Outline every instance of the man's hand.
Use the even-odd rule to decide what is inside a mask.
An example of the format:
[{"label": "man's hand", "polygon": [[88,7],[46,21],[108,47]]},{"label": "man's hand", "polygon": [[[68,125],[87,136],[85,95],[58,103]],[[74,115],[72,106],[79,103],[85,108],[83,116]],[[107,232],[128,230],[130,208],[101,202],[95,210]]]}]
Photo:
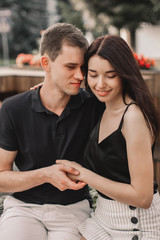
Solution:
[{"label": "man's hand", "polygon": [[70,172],[67,173],[67,175],[72,181],[76,181],[74,182],[81,184],[79,183],[83,183],[87,184],[82,180],[83,176],[82,178],[83,169],[85,169],[79,164],[77,162],[65,160],[58,160],[60,159],[56,160],[56,164],[58,164],[62,165],[66,167],[70,167],[77,170],[80,173],[78,174],[74,174]]},{"label": "man's hand", "polygon": [[44,168],[43,169],[43,175],[45,175],[45,182],[47,182],[58,188],[59,190],[63,191],[67,189],[78,190],[82,188],[86,185],[86,183],[78,181],[78,182],[73,180],[73,182],[67,175],[67,174],[71,174],[74,176],[75,176],[79,175],[79,171],[72,167],[64,165],[65,164],[54,164],[54,165]]}]

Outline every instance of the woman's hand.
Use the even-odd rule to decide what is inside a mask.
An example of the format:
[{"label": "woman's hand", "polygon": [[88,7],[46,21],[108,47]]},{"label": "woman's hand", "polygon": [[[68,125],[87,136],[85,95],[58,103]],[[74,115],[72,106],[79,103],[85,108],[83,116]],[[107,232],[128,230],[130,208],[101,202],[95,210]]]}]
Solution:
[{"label": "woman's hand", "polygon": [[30,88],[30,90],[32,90],[36,89],[41,86],[43,86],[44,83],[42,83],[44,82],[40,83]]},{"label": "woman's hand", "polygon": [[80,183],[80,182],[85,184],[86,186],[86,184],[82,179],[82,177],[83,167],[79,164],[73,161],[63,160],[56,160],[56,164],[61,164],[69,167],[73,167],[75,169],[79,171],[79,175],[75,175],[70,173],[67,173],[67,175],[71,180],[75,182]]},{"label": "woman's hand", "polygon": [[64,160],[57,159],[59,160],[56,160],[56,163],[59,164],[64,164],[64,165],[72,167],[78,170],[80,168],[82,168],[82,166],[76,162],[67,160],[62,159]]}]

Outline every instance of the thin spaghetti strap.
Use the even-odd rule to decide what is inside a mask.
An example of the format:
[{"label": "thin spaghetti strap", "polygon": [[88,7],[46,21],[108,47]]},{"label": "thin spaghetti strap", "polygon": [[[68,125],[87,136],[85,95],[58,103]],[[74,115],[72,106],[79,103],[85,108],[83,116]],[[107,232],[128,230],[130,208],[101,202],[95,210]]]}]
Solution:
[{"label": "thin spaghetti strap", "polygon": [[119,128],[117,128],[121,130],[123,124],[124,116],[128,109],[130,105],[135,104],[137,103],[134,102],[130,102],[132,103],[128,104],[123,114],[120,124],[119,123]]}]

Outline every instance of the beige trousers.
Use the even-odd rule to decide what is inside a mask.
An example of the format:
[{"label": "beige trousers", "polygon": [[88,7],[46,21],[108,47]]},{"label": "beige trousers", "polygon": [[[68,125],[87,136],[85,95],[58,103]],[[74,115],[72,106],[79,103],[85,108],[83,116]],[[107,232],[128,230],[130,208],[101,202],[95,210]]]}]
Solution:
[{"label": "beige trousers", "polygon": [[0,219],[0,239],[3,240],[80,240],[81,236],[78,230],[78,225],[90,216],[90,209],[88,200],[84,200],[77,203],[64,206],[62,205],[56,205],[46,204],[42,205],[32,204],[25,203],[16,199],[9,195],[4,202],[4,211]]}]

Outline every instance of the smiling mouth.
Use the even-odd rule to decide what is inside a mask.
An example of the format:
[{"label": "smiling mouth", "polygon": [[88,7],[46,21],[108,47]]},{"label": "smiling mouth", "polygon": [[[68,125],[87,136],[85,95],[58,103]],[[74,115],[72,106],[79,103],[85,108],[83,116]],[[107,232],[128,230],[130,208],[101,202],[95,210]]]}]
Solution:
[{"label": "smiling mouth", "polygon": [[108,95],[111,91],[112,90],[104,91],[99,91],[97,90],[95,91],[99,94],[97,95],[104,96]]}]

